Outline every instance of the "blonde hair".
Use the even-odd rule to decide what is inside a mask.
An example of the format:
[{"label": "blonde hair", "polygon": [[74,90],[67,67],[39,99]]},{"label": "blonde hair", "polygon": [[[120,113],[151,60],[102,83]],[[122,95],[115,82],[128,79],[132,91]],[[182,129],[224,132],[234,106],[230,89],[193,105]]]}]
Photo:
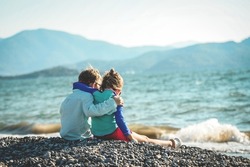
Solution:
[{"label": "blonde hair", "polygon": [[111,70],[107,72],[106,71],[103,77],[103,79],[101,89],[103,90],[107,88],[110,88],[114,90],[118,90],[122,89],[123,85],[123,79],[119,73],[117,72],[112,68],[113,69],[109,69]]}]

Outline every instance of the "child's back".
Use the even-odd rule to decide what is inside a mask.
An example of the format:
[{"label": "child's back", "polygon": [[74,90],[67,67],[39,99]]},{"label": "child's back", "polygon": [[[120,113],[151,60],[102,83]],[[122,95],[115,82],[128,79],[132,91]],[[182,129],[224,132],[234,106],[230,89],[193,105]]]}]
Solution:
[{"label": "child's back", "polygon": [[[106,114],[102,116],[98,117],[92,117],[92,121],[91,132],[96,136],[105,136],[105,135],[113,133],[117,127],[117,126],[115,118],[115,114],[113,113],[111,114]],[[106,90],[102,92],[97,91],[93,93],[94,99],[94,103],[97,104],[102,102],[108,99],[113,96],[113,91],[111,90]]]}]

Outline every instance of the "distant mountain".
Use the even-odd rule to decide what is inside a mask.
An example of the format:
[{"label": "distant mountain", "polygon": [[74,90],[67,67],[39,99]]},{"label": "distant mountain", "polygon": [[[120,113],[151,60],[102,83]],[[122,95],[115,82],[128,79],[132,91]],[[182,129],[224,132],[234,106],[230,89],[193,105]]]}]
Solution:
[{"label": "distant mountain", "polygon": [[135,58],[124,60],[110,60],[112,61],[90,59],[86,60],[76,63],[66,65],[63,67],[57,67],[45,70],[38,71],[30,74],[11,77],[0,77],[0,79],[23,78],[30,78],[52,76],[60,76],[73,75],[77,76],[81,70],[85,69],[87,66],[91,65],[99,69],[101,73],[111,68],[115,68],[117,70],[122,73],[158,73],[178,71],[191,71],[214,70],[244,69],[250,69],[250,38],[249,38],[239,43],[232,42],[199,44],[183,48],[166,51],[154,51],[148,52],[139,56]]},{"label": "distant mountain", "polygon": [[77,70],[73,69],[66,68],[66,67],[65,67],[60,66],[56,67],[44,70],[38,71],[31,73],[23,75],[13,76],[0,76],[0,79],[19,79],[32,78],[47,77],[64,76],[78,76],[79,74],[79,72]]},{"label": "distant mountain", "polygon": [[[184,48],[163,52],[156,52],[149,55],[150,56],[158,57],[160,56],[164,58],[146,71],[152,72],[169,71],[189,71],[212,70],[218,70],[233,69],[250,68],[250,38],[249,38],[239,43],[231,42],[219,43],[215,43],[199,44]],[[143,54],[142,57],[145,59],[148,59]]]},{"label": "distant mountain", "polygon": [[149,51],[156,50],[164,50],[173,49],[170,47],[146,46],[142,47],[132,47],[130,48],[112,44],[102,41],[93,40],[89,40],[83,37],[59,31],[48,30],[44,29],[35,30],[23,31],[9,38],[3,39],[0,40],[0,75],[15,75],[28,73],[65,64],[70,64],[89,59],[104,60],[122,60],[135,57]]},{"label": "distant mountain", "polygon": [[[0,40],[0,75],[4,76],[9,75],[17,75],[39,71],[39,75],[50,75],[48,71],[56,71],[51,67],[64,66],[66,69],[62,70],[67,74],[67,69],[74,69],[72,74],[80,71],[89,65],[96,67],[102,72],[114,67],[114,68],[123,73],[138,73],[143,72],[152,73],[156,72],[187,71],[214,70],[236,69],[245,68],[250,68],[250,37],[238,43],[231,41],[223,43],[213,43],[195,44],[190,46],[179,48],[151,46],[135,47],[129,48],[111,44],[103,41],[88,40],[80,36],[70,34],[63,32],[40,29],[39,30],[25,31],[18,34],[12,37]],[[40,74],[40,70],[52,68],[41,72]],[[38,75],[36,72],[34,75]]]},{"label": "distant mountain", "polygon": [[177,71],[185,71],[220,70],[250,68],[250,38],[249,38],[239,43],[232,42],[218,43],[214,43],[198,44],[183,48],[169,50],[167,51],[154,51],[148,52],[137,57],[136,58],[119,61],[116,60],[112,61],[88,60],[80,62],[68,67],[75,68],[80,70],[90,64],[102,71],[108,70],[113,67],[117,69],[118,71],[126,73],[142,72],[153,73]]}]

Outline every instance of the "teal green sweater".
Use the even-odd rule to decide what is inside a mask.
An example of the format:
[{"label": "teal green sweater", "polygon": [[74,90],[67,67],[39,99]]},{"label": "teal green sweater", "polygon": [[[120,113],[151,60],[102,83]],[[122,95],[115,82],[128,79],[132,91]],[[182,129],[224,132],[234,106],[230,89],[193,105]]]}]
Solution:
[{"label": "teal green sweater", "polygon": [[[108,114],[98,117],[92,117],[92,121],[91,132],[96,136],[102,136],[113,133],[117,127],[116,121],[115,118],[115,114],[113,113],[108,115]],[[112,90],[106,90],[103,92],[95,91],[93,94],[95,102],[94,100],[95,105],[96,104],[100,103],[108,99],[113,96],[113,94]],[[114,110],[113,112],[115,112]]]}]

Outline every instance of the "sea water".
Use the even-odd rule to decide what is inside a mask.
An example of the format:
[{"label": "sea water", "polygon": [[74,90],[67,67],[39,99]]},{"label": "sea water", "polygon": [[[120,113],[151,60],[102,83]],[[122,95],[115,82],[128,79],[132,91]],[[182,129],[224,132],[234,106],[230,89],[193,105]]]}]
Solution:
[{"label": "sea water", "polygon": [[[125,84],[122,92],[122,96],[125,102],[124,107],[124,115],[125,119],[128,124],[141,124],[149,126],[162,126],[175,128],[178,130],[173,134],[163,134],[161,138],[166,139],[175,136],[180,137],[186,145],[197,146],[218,151],[227,152],[232,154],[237,153],[250,157],[250,144],[248,135],[250,131],[250,70],[228,70],[230,71],[181,72],[177,72],[157,74],[122,74]],[[60,105],[66,96],[72,92],[72,83],[76,81],[78,76],[68,76],[66,77],[43,77],[32,79],[4,79],[0,80],[0,133],[5,134],[23,134],[27,133],[23,127],[31,125],[42,124],[60,123],[60,116],[59,111]]]}]

